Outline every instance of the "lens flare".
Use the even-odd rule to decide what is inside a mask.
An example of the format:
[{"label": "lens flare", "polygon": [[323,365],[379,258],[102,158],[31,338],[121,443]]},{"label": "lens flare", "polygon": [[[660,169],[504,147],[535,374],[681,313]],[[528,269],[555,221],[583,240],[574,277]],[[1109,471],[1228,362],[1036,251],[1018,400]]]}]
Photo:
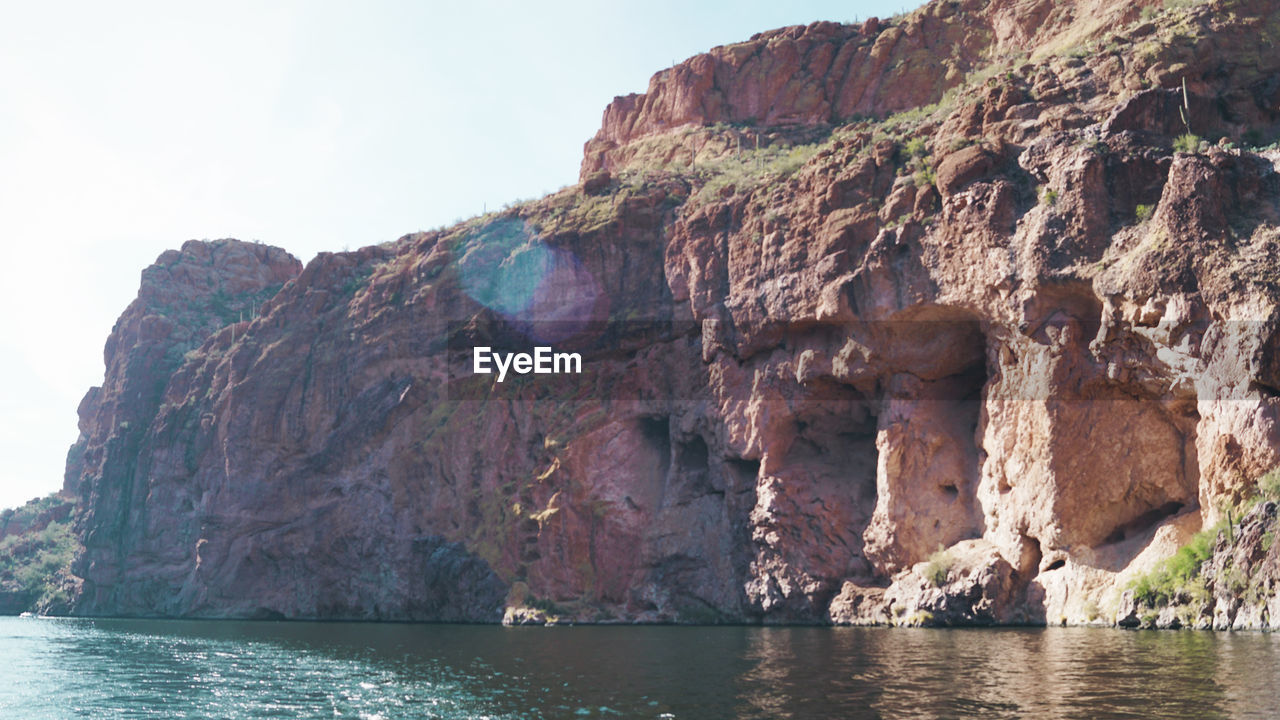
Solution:
[{"label": "lens flare", "polygon": [[532,339],[548,342],[560,341],[581,333],[592,323],[606,320],[608,316],[607,300],[594,276],[570,251],[550,245],[520,219],[504,218],[486,225],[462,241],[457,265],[462,288],[471,299],[498,314]]}]

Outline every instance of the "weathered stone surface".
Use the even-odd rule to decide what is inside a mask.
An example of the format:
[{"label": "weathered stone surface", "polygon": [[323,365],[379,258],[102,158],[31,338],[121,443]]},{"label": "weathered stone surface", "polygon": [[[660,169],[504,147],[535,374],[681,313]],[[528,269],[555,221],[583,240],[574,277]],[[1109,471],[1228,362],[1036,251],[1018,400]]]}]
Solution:
[{"label": "weathered stone surface", "polygon": [[[230,241],[187,244],[144,272],[143,288],[107,342],[107,380],[80,404],[82,436],[68,460],[67,489],[80,497],[79,613],[541,622],[828,622],[914,624],[1093,622],[1113,617],[1129,579],[1158,563],[1280,461],[1276,362],[1280,193],[1273,152],[1173,153],[1167,89],[1134,99],[1151,77],[1182,67],[1199,131],[1235,137],[1280,121],[1268,84],[1280,55],[1224,39],[1277,26],[1276,7],[1259,1],[1161,10],[1146,24],[1139,4],[1099,0],[1082,12],[1051,3],[935,2],[901,20],[786,28],[704,54],[656,75],[646,95],[615,99],[583,159],[583,185],[451,228],[349,253],[321,254],[303,269],[282,251]],[[527,348],[535,342],[582,350],[585,374],[570,379],[470,377],[468,352],[475,343]],[[1262,616],[1224,601],[1182,625],[1259,625]],[[1081,58],[1072,45],[1143,37]],[[944,100],[915,114],[880,116]],[[989,56],[1003,63],[969,76]]]},{"label": "weathered stone surface", "polygon": [[999,159],[986,148],[975,145],[963,148],[946,156],[938,165],[936,186],[944,198],[951,196],[968,184],[991,174]]}]

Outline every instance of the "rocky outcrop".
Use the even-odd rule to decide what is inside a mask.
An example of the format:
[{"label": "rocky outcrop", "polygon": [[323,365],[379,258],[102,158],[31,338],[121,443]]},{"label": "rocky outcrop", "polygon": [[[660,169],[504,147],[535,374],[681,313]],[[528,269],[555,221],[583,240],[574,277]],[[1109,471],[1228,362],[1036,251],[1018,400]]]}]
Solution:
[{"label": "rocky outcrop", "polygon": [[0,511],[0,541],[12,537],[41,532],[51,524],[67,522],[74,507],[74,502],[69,498],[59,493],[49,497],[34,499],[22,507]]},{"label": "rocky outcrop", "polygon": [[[863,117],[878,117],[935,103],[960,86],[992,57],[1015,59],[1056,50],[1103,34],[1107,28],[1132,24],[1145,7],[1159,7],[1159,2],[1116,3],[1096,0],[1059,6],[1051,2],[991,2],[984,0],[933,2],[905,17],[886,22],[874,17],[856,25],[822,22],[759,33],[747,41],[719,47],[653,75],[646,93],[616,97],[605,110],[600,131],[586,144],[581,173],[583,181],[599,170],[617,170],[637,157],[637,142],[720,122],[750,127],[753,138],[763,128],[841,124]],[[681,138],[680,148],[664,159],[688,162],[702,151],[705,135]],[[1129,118],[1143,112],[1137,108],[1123,114]],[[1011,97],[1025,96],[1017,90]]]},{"label": "rocky outcrop", "polygon": [[1277,503],[1270,498],[1256,504],[1242,517],[1230,518],[1202,540],[1208,551],[1207,557],[1199,557],[1193,552],[1194,546],[1180,551],[1181,558],[1157,569],[1153,576],[1141,578],[1122,594],[1114,620],[1119,626],[1171,629],[1185,628],[1227,630],[1275,630],[1280,610],[1277,590],[1280,585],[1280,551],[1275,546]]},{"label": "rocky outcrop", "polygon": [[[77,559],[75,574],[88,578],[115,577],[118,563],[132,551],[131,537],[139,530],[135,521],[156,511],[167,514],[174,510],[149,505],[151,467],[145,451],[158,413],[164,408],[166,389],[174,372],[218,329],[228,334],[243,332],[248,322],[286,282],[298,274],[301,263],[279,248],[222,239],[214,242],[187,242],[180,251],[168,251],[143,272],[138,298],[127,308],[114,327],[105,347],[106,371],[104,386],[91,388],[80,404],[80,436],[69,452],[64,491],[80,498],[76,523],[86,550]],[[90,609],[107,600],[82,595],[81,607]],[[93,593],[110,594],[111,590],[92,583]]]},{"label": "rocky outcrop", "polygon": [[[107,343],[107,380],[81,403],[82,436],[67,463],[85,548],[74,569],[84,582],[73,611],[84,614],[609,622],[812,622],[912,624],[1090,622],[1117,606],[1128,583],[1255,491],[1253,480],[1280,462],[1276,363],[1280,189],[1273,150],[1241,149],[1280,124],[1270,83],[1280,55],[1230,38],[1280,30],[1275,9],[1263,2],[1218,2],[1168,10],[1100,0],[1088,4],[937,2],[896,21],[783,29],[695,58],[656,76],[647,94],[614,101],[583,162],[584,185],[450,228],[348,253],[322,254],[302,269],[282,251],[230,241],[188,244],[144,272],[143,289]],[[529,351],[536,343],[582,354],[582,375],[496,378],[472,373],[473,346]],[[1206,141],[1172,145],[1190,127]]]},{"label": "rocky outcrop", "polygon": [[65,614],[69,608],[69,601],[76,592],[79,580],[70,573],[70,566],[78,545],[70,526],[70,517],[75,503],[64,494],[54,494],[46,497],[33,499],[21,507],[0,511],[0,615],[18,615],[25,612]]}]

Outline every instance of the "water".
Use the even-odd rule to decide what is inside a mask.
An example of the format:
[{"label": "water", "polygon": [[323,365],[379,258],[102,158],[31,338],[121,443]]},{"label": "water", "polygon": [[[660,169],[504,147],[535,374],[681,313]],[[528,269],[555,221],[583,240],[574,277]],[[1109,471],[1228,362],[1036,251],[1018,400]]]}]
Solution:
[{"label": "water", "polygon": [[677,718],[1029,718],[1272,717],[1280,715],[1280,636],[1254,633],[1134,632],[1093,629],[909,630],[833,628],[648,627],[509,628],[477,626],[311,623],[28,619],[0,618],[0,718],[386,718]]}]

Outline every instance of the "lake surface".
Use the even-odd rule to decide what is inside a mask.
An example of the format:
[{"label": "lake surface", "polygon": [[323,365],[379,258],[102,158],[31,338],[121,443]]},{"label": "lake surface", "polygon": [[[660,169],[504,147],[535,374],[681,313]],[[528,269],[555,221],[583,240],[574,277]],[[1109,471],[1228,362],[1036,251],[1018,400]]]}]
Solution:
[{"label": "lake surface", "polygon": [[1280,716],[1280,635],[1260,634],[1053,628],[965,630],[719,627],[597,627],[507,628],[487,626],[0,618],[0,718],[55,718],[643,718],[1082,718],[1157,717],[1234,718]]}]

